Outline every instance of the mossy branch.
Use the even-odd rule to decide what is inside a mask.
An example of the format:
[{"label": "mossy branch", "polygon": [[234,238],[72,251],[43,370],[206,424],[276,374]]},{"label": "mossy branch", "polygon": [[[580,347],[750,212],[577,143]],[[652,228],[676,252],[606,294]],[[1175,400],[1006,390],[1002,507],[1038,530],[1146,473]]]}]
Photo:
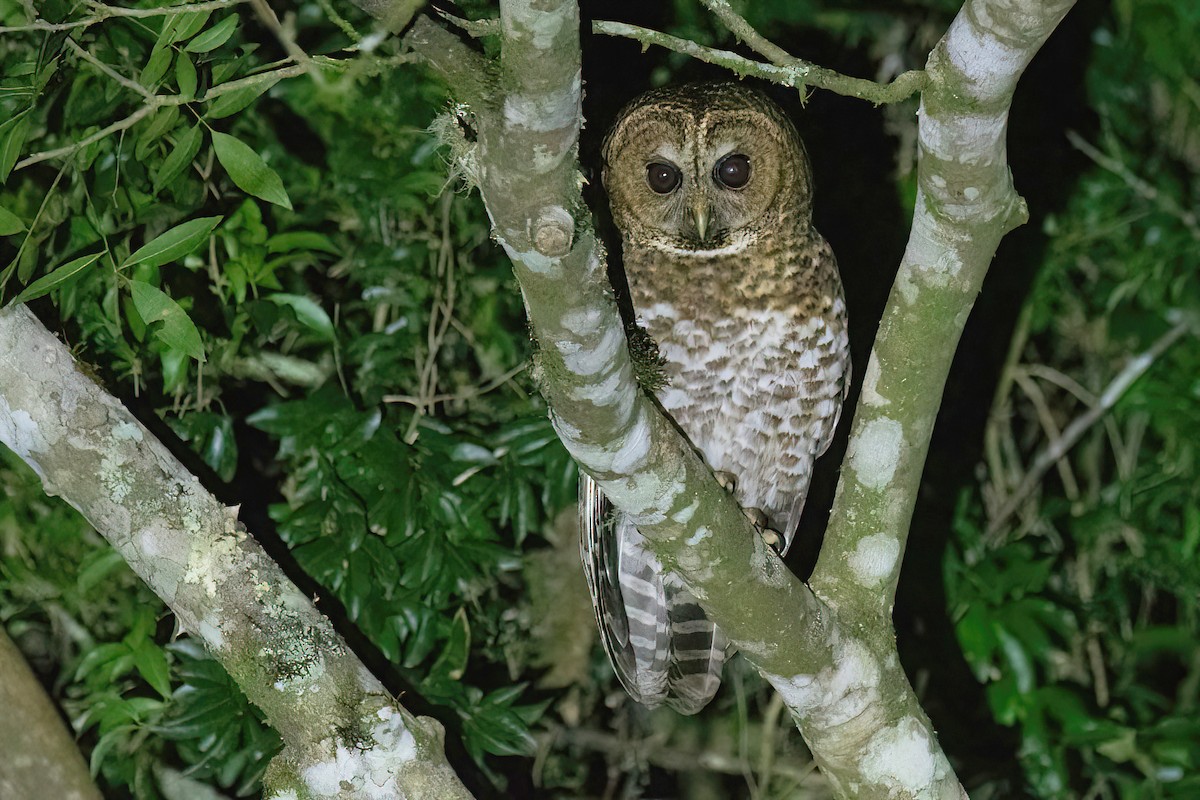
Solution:
[{"label": "mossy branch", "polygon": [[224,507],[119,401],[79,370],[69,351],[22,304],[0,310],[0,440],[40,475],[48,495],[59,495],[83,514],[175,614],[179,629],[198,638],[267,717],[286,745],[266,775],[267,798],[374,798],[382,787],[409,797],[470,798],[443,756],[441,725],[405,711],[347,647],[328,621],[237,522],[237,509]]},{"label": "mossy branch", "polygon": [[678,574],[740,650],[777,687],[811,745],[817,761],[842,796],[894,797],[893,763],[867,764],[867,754],[918,743],[920,790],[958,798],[963,793],[901,669],[887,625],[860,630],[841,625],[829,607],[792,574],[754,532],[745,515],[638,384],[623,325],[607,281],[603,254],[582,201],[576,149],[581,124],[578,19],[574,2],[501,2],[502,53],[499,63],[480,69],[477,55],[461,41],[452,43],[430,20],[416,21],[407,41],[448,81],[460,102],[470,99],[477,137],[478,184],[498,240],[511,257],[538,347],[542,386],[556,431],[579,465],[593,477],[616,506],[629,513],[667,567]]},{"label": "mossy branch", "polygon": [[1075,0],[968,0],[928,59],[929,85],[923,93],[919,118],[918,192],[910,238],[883,316],[865,375],[846,458],[821,554],[810,582],[820,596],[834,599],[843,618],[865,624],[889,619],[926,455],[949,369],[963,329],[1002,237],[1028,217],[1024,202],[1013,187],[1006,157],[1007,120],[1013,93],[1026,66],[1072,6]]}]

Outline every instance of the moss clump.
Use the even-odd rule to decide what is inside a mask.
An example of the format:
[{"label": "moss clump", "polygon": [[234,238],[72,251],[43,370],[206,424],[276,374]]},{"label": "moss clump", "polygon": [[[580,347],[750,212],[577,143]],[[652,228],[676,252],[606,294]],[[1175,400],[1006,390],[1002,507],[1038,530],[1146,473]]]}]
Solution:
[{"label": "moss clump", "polygon": [[660,353],[656,342],[645,329],[635,323],[627,327],[626,332],[635,379],[646,392],[653,393],[667,384],[667,380],[664,368],[666,361]]}]

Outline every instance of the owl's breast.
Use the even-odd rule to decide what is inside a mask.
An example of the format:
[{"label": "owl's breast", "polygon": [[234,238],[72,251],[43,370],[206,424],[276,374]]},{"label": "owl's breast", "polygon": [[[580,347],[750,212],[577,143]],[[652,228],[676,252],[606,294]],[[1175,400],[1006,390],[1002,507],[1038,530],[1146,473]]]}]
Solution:
[{"label": "owl's breast", "polygon": [[845,307],[835,263],[827,244],[814,233],[812,238],[788,248],[769,247],[737,262],[668,262],[637,256],[627,265],[638,320],[654,338],[665,361],[666,382],[657,398],[713,469],[734,474],[739,503],[764,510],[776,530],[787,531],[807,490],[813,461],[828,445],[838,418],[849,364]]}]

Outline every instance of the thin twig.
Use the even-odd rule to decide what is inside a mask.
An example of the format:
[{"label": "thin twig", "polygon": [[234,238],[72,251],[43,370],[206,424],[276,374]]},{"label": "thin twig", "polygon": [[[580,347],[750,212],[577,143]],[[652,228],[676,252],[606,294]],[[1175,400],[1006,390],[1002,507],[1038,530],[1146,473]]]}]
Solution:
[{"label": "thin twig", "polygon": [[352,41],[357,43],[361,41],[362,37],[354,27],[345,18],[340,15],[329,0],[318,0],[318,4],[322,9],[330,21],[336,26]]},{"label": "thin twig", "polygon": [[438,279],[427,329],[427,351],[423,359],[419,351],[415,357],[419,374],[417,402],[414,406],[415,410],[404,437],[406,443],[412,445],[419,435],[419,424],[421,419],[433,409],[432,401],[438,385],[438,354],[444,342],[454,311],[456,292],[455,261],[451,237],[451,210],[455,195],[447,192],[442,199],[441,238],[439,244],[436,266],[436,273]]},{"label": "thin twig", "polygon": [[763,56],[777,66],[790,67],[802,63],[809,67],[814,66],[794,57],[758,33],[745,18],[736,13],[726,0],[701,0],[702,4],[707,8],[734,34],[736,38],[747,45],[750,49]]},{"label": "thin twig", "polygon": [[311,64],[311,57],[296,41],[294,33],[294,26],[289,19],[289,24],[285,26],[265,0],[249,0],[257,18],[272,34],[296,63],[307,66]]},{"label": "thin twig", "polygon": [[[1037,384],[1025,373],[1017,371],[1014,376],[1015,382],[1034,406],[1035,412],[1048,440],[1055,441],[1061,437],[1061,432],[1043,392]],[[1069,461],[1062,459],[1055,462],[1067,499],[1073,501],[1079,498],[1079,488]]]},{"label": "thin twig", "polygon": [[775,762],[776,749],[775,738],[778,732],[780,718],[785,707],[782,696],[777,692],[773,692],[762,720],[760,751],[758,770],[759,779],[765,791],[769,791],[771,785]]},{"label": "thin twig", "polygon": [[1193,327],[1193,321],[1185,320],[1177,323],[1142,353],[1132,358],[1104,389],[1094,406],[1073,420],[1063,431],[1061,436],[1047,444],[1035,457],[1023,480],[989,524],[986,534],[993,544],[998,543],[1000,530],[1006,521],[1035,489],[1049,468],[1065,456],[1092,426],[1102,419],[1114,406],[1135,381],[1143,375],[1164,352]]},{"label": "thin twig", "polygon": [[90,64],[117,83],[147,98],[153,97],[153,93],[143,85],[121,74],[108,65],[98,59],[72,39],[68,38],[66,44],[75,54]]},{"label": "thin twig", "polygon": [[865,79],[851,77],[796,59],[788,66],[762,63],[729,51],[703,46],[691,41],[639,26],[614,21],[596,20],[592,26],[593,33],[629,38],[648,46],[654,45],[687,55],[702,61],[727,68],[742,76],[753,76],[786,86],[797,88],[814,87],[828,90],[838,94],[865,99],[877,105],[901,101],[923,90],[927,82],[927,75],[922,71],[908,71],[896,77],[892,82],[884,84]]},{"label": "thin twig", "polygon": [[487,18],[476,20],[471,20],[451,14],[443,10],[436,10],[439,17],[454,26],[462,30],[468,35],[475,39],[501,34],[502,31],[499,18]]},{"label": "thin twig", "polygon": [[[634,741],[604,732],[578,728],[557,727],[551,729],[548,735],[559,742],[589,750],[615,755],[626,755],[636,747],[638,759],[664,768],[679,771],[700,769],[723,774],[741,776],[753,768],[745,760],[729,754],[711,751],[696,751],[664,746],[653,739]],[[773,767],[774,774],[795,780],[817,782],[821,776],[815,770],[815,763],[803,764],[778,760]]]},{"label": "thin twig", "polygon": [[391,394],[383,396],[383,403],[400,403],[420,407],[428,404],[430,406],[446,402],[463,401],[475,398],[489,393],[508,382],[528,368],[528,364],[522,363],[512,368],[501,375],[482,385],[470,387],[453,393],[439,394],[424,398],[408,395]]},{"label": "thin twig", "polygon": [[31,32],[35,31],[50,32],[58,32],[86,28],[113,18],[145,18],[161,16],[168,16],[214,10],[246,3],[250,0],[209,0],[201,2],[156,8],[130,8],[109,6],[93,2],[94,15],[86,18],[62,23],[55,23],[39,20],[20,26],[0,27],[0,34]]},{"label": "thin twig", "polygon": [[38,163],[59,157],[71,155],[88,146],[105,138],[114,133],[128,129],[160,107],[174,104],[165,102],[149,102],[128,116],[78,141],[66,146],[52,150],[30,155],[15,165],[13,172]]},{"label": "thin twig", "polygon": [[1043,364],[1027,364],[1019,367],[1020,371],[1032,377],[1040,378],[1054,384],[1072,395],[1081,402],[1090,406],[1095,404],[1097,399],[1094,393],[1089,390],[1073,378],[1058,370]]}]

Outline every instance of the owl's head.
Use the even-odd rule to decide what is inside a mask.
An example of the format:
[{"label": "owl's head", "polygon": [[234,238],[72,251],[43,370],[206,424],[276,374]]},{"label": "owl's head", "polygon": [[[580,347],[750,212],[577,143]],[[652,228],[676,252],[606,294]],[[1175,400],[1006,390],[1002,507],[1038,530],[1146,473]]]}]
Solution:
[{"label": "owl's head", "polygon": [[763,93],[738,83],[684,85],[654,90],[634,99],[621,113],[605,140],[603,177],[616,223],[628,240],[682,254],[701,254],[741,249],[759,233],[787,221],[807,227],[811,216],[811,177],[807,157],[796,130],[782,110]]}]

